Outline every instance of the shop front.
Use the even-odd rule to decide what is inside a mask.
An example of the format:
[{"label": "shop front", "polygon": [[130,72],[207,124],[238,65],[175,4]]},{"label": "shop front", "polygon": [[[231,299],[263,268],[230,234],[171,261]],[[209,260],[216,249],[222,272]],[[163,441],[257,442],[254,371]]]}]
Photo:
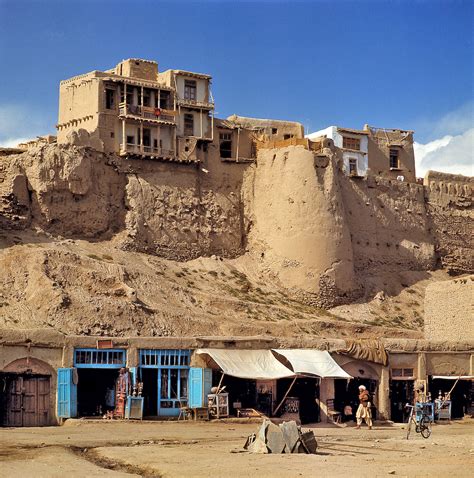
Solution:
[{"label": "shop front", "polygon": [[77,411],[79,417],[87,417],[102,416],[106,412],[108,408],[112,409],[116,406],[110,402],[110,398],[115,396],[116,383],[119,376],[120,369],[126,367],[126,351],[123,349],[110,349],[106,350],[92,349],[76,349],[74,352],[74,367],[77,371]]},{"label": "shop front", "polygon": [[58,368],[57,395],[57,412],[58,418],[84,417],[93,417],[102,416],[108,411],[114,410],[116,405],[116,390],[121,368],[126,368],[126,349],[75,348],[73,354],[73,368]]},{"label": "shop front", "polygon": [[230,411],[238,416],[248,412],[249,408],[268,416],[281,416],[288,419],[297,419],[303,423],[318,422],[320,409],[319,391],[321,381],[336,378],[351,379],[350,375],[343,371],[326,351],[286,349],[258,350],[199,349],[195,353],[202,358],[204,366],[213,369],[213,382],[220,389],[225,388],[225,393],[229,395]]},{"label": "shop front", "polygon": [[353,377],[352,380],[340,379],[334,380],[334,408],[342,414],[344,420],[355,420],[355,416],[359,403],[359,386],[364,385],[370,394],[372,406],[372,415],[373,419],[377,419],[378,409],[378,391],[380,379],[379,374],[375,368],[377,365],[373,367],[365,362],[360,360],[348,360],[340,365],[347,373]]},{"label": "shop front", "polygon": [[188,385],[191,351],[189,350],[171,349],[141,349],[139,352],[139,379],[143,384],[143,395],[145,400],[144,407],[144,414],[148,416],[171,417],[178,417],[180,412],[180,408],[188,406]]}]

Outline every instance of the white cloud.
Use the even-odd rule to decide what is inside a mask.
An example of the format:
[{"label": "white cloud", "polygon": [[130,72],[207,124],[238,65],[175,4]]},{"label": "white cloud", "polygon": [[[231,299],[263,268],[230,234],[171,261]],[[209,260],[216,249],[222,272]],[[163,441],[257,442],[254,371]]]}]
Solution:
[{"label": "white cloud", "polygon": [[45,115],[40,115],[30,108],[27,108],[21,105],[9,105],[0,105],[0,146],[8,147],[12,145],[14,146],[19,142],[29,139],[33,139],[37,136],[46,134],[55,128],[48,124],[48,120]]},{"label": "white cloud", "polygon": [[[415,157],[417,176],[422,178],[428,170],[434,170],[454,174],[460,174],[470,176],[474,176],[474,128],[472,127],[461,134],[455,135],[445,135],[438,139],[429,142],[425,144],[414,143]],[[463,123],[472,126],[472,123]]]},{"label": "white cloud", "polygon": [[15,147],[20,143],[25,142],[34,138],[29,137],[29,138],[24,137],[21,137],[17,138],[8,138],[4,140],[0,140],[0,147]]}]

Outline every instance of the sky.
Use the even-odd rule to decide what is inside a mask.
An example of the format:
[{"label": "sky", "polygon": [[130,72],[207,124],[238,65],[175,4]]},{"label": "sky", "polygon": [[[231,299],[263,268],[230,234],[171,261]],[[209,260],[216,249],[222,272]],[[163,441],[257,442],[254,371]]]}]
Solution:
[{"label": "sky", "polygon": [[333,125],[360,129],[366,123],[377,127],[415,129],[417,175],[421,177],[428,168],[449,172],[473,175],[474,123],[474,57],[473,44],[474,0],[313,1],[179,1],[170,2],[135,0],[0,0],[0,145],[14,145],[20,140],[54,132],[57,119],[59,81],[93,70],[109,69],[123,59],[131,57],[157,60],[161,71],[172,68],[208,73],[213,76],[212,89],[218,118],[233,114],[300,121],[308,133]]}]

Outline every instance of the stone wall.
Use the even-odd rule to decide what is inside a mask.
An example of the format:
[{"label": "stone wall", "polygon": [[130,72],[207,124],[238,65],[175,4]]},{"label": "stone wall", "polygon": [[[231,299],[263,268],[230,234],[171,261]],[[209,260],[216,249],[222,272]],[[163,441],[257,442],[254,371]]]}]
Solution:
[{"label": "stone wall", "polygon": [[474,275],[470,275],[452,280],[432,284],[427,287],[425,295],[425,337],[430,340],[440,340],[453,341],[474,340]]}]

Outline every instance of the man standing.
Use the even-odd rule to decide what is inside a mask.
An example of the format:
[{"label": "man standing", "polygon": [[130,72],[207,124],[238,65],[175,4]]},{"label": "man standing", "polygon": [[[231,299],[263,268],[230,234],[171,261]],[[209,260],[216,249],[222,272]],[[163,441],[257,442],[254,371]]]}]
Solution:
[{"label": "man standing", "polygon": [[359,405],[356,414],[357,424],[356,428],[359,429],[364,419],[368,426],[369,430],[372,429],[372,421],[371,410],[370,395],[365,386],[360,384],[359,389]]}]

